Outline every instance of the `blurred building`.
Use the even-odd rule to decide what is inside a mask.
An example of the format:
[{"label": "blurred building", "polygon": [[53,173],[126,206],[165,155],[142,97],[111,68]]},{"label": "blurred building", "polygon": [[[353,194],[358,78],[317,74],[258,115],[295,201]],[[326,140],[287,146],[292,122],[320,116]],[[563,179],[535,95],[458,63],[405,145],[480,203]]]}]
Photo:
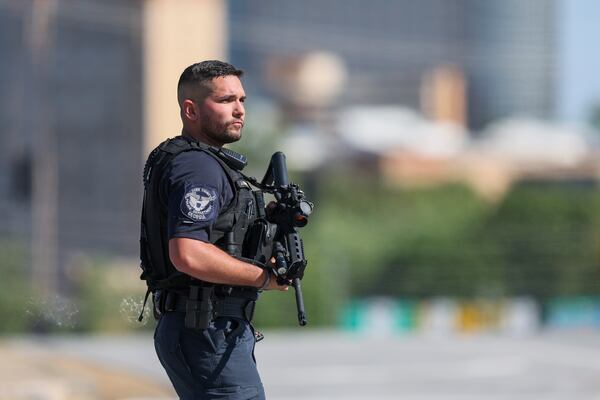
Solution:
[{"label": "blurred building", "polygon": [[137,258],[142,190],[141,171],[149,148],[168,137],[177,135],[181,129],[176,99],[176,83],[182,70],[188,65],[201,59],[225,57],[225,10],[223,1],[165,0],[0,0],[0,88],[0,132],[2,139],[0,152],[0,237],[31,244],[32,280],[52,292],[57,289],[57,277],[77,254],[106,254]]},{"label": "blurred building", "polygon": [[466,46],[464,62],[469,88],[468,100],[470,111],[470,123],[473,128],[478,129],[497,119],[514,116],[546,119],[555,115],[555,89],[558,76],[557,38],[559,25],[555,0],[508,0],[499,2],[489,1],[467,0],[463,2],[465,8],[467,27],[465,40]]},{"label": "blurred building", "polygon": [[341,56],[348,68],[349,80],[342,99],[345,105],[368,104],[398,104],[419,110],[423,102],[423,88],[432,72],[445,67],[460,71],[465,78],[469,128],[478,129],[497,118],[515,114],[533,117],[547,117],[553,115],[554,60],[556,20],[554,0],[511,0],[498,2],[471,0],[448,0],[400,1],[373,0],[367,3],[343,0],[309,0],[301,2],[269,0],[258,0],[251,2],[229,1],[230,54],[232,61],[247,71],[246,87],[252,93],[268,95],[269,80],[264,72],[274,60],[295,57],[313,51],[327,51]]},{"label": "blurred building", "polygon": [[0,1],[0,51],[3,60],[0,64],[0,127],[3,144],[0,148],[0,213],[2,233],[28,237],[33,234],[42,242],[56,241],[61,250],[95,248],[128,254],[137,230],[138,216],[133,212],[138,206],[140,194],[139,173],[142,156],[142,110],[140,100],[142,93],[142,1],[29,1]]}]

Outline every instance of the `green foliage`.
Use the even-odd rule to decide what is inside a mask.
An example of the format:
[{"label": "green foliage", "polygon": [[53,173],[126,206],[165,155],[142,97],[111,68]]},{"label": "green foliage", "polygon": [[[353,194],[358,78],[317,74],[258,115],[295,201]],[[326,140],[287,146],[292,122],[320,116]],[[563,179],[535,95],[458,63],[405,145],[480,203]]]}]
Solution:
[{"label": "green foliage", "polygon": [[[539,184],[525,183],[517,186],[497,204],[485,202],[465,187],[459,185],[409,190],[384,186],[377,182],[357,179],[352,181],[336,178],[321,182],[316,208],[310,223],[302,232],[309,261],[304,283],[305,299],[312,325],[335,325],[343,303],[352,298],[364,296],[386,295],[407,298],[421,298],[444,295],[460,298],[529,295],[542,300],[555,296],[591,295],[600,293],[600,192],[595,185]],[[273,297],[260,305],[267,310],[265,318],[272,324],[270,317],[276,315],[276,325],[295,323],[295,312],[292,294],[286,300],[283,294],[269,295],[263,297]]]},{"label": "green foliage", "polygon": [[541,298],[564,295],[596,294],[600,292],[598,256],[598,246],[600,242],[600,193],[595,186],[573,186],[521,185],[513,190],[486,223],[487,238],[496,242],[500,251],[497,257],[500,261],[504,274],[502,285],[506,288],[507,294],[529,294]]},{"label": "green foliage", "polygon": [[[498,203],[485,202],[467,188],[459,185],[410,190],[386,186],[371,179],[318,176],[314,192],[307,191],[307,197],[317,203],[310,222],[301,232],[309,264],[302,284],[310,327],[338,325],[344,304],[353,298],[380,295],[412,299],[444,295],[460,298],[530,295],[543,301],[558,297],[594,296],[600,294],[600,190],[593,184],[581,185],[525,183],[516,186]],[[136,265],[120,265],[100,260],[82,259],[74,269],[78,272],[74,284],[73,300],[78,310],[76,329],[88,331],[142,329],[135,321],[145,287],[138,279]],[[0,267],[6,285],[0,295],[1,332],[15,332],[27,328],[29,315],[24,311],[31,298],[25,248],[5,241],[0,246],[3,255]],[[264,292],[258,305],[255,321],[257,328],[298,325],[294,294],[291,288],[289,292]],[[123,300],[129,301],[125,310],[127,315],[123,314]]]},{"label": "green foliage", "polygon": [[0,325],[0,333],[12,333],[24,330],[28,324],[27,304],[30,298],[30,294],[27,277],[27,272],[25,268],[27,253],[25,248],[22,244],[12,241],[4,240],[0,242],[0,254],[2,254],[0,261],[0,273],[2,277],[3,287],[0,293],[0,318],[3,322]]},{"label": "green foliage", "polygon": [[[485,205],[464,187],[452,186],[410,191],[369,183],[360,188],[354,186],[352,193],[337,194],[338,200],[345,199],[345,204],[331,203],[320,218],[324,219],[318,242],[327,243],[337,252],[343,254],[349,264],[346,272],[351,274],[349,291],[354,295],[388,295],[421,296],[448,294],[452,292],[473,290],[481,276],[480,251],[464,245],[473,239],[474,232],[481,223],[487,211]],[[339,185],[340,189],[347,187],[353,186]]]},{"label": "green foliage", "polygon": [[138,267],[135,263],[115,264],[108,259],[84,259],[78,267],[81,271],[81,278],[78,284],[77,303],[80,309],[78,318],[77,329],[87,331],[111,331],[116,332],[154,328],[154,320],[151,314],[152,304],[152,297],[148,298],[142,323],[137,320],[142,308],[144,293],[146,289],[145,284],[137,278],[138,274]]}]

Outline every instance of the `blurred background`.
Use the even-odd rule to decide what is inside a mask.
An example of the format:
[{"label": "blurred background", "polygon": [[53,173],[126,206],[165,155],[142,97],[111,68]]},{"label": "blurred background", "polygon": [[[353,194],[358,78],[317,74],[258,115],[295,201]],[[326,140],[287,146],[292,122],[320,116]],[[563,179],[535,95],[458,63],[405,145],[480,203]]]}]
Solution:
[{"label": "blurred background", "polygon": [[[316,205],[310,224],[302,230],[309,263],[303,285],[310,328],[297,328],[295,304],[291,293],[266,293],[259,304],[256,326],[273,333],[272,346],[265,342],[265,370],[281,362],[275,349],[290,340],[307,341],[303,352],[349,343],[379,343],[383,354],[396,359],[415,348],[467,346],[456,357],[500,347],[512,354],[540,343],[562,343],[556,360],[581,360],[577,367],[591,376],[600,369],[589,350],[571,354],[564,343],[595,346],[600,323],[600,57],[595,50],[600,33],[600,4],[592,0],[373,0],[366,2],[351,0],[0,0],[0,273],[4,284],[0,293],[0,345],[7,382],[0,382],[0,399],[174,398],[153,355],[151,336],[154,323],[149,313],[138,323],[146,286],[139,280],[138,237],[142,191],[141,172],[148,153],[156,144],[181,132],[175,85],[183,68],[204,59],[223,59],[246,71],[243,80],[248,99],[244,138],[231,147],[249,156],[248,174],[261,178],[274,151],[284,150],[292,176]],[[508,391],[505,398],[577,398],[599,398],[600,386],[590,380],[537,392],[527,384],[539,379],[522,371],[539,361],[490,358],[504,379],[524,375],[524,397]],[[297,398],[332,398],[365,372],[338,373],[349,379],[328,384],[332,393],[305,393]],[[401,398],[485,398],[477,388],[465,395],[459,384],[439,396]],[[392,385],[389,392],[362,394],[358,398],[396,398],[403,389]],[[293,398],[273,380],[275,398]],[[554,361],[558,377],[574,365]],[[98,358],[111,352],[121,355],[98,366]],[[425,379],[410,390],[420,394],[430,386]],[[143,354],[145,367],[125,364]],[[122,382],[125,369],[138,375]]]}]

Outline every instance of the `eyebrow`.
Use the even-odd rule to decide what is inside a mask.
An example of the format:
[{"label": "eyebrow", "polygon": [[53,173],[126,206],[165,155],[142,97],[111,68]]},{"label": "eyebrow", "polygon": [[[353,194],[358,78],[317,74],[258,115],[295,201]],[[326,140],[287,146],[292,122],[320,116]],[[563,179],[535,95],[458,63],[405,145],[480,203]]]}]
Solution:
[{"label": "eyebrow", "polygon": [[[217,95],[217,99],[220,100],[231,100],[237,98],[237,95],[233,94],[224,94],[226,95],[218,96]],[[241,99],[242,101],[246,99],[246,95],[240,97],[240,101]]]}]

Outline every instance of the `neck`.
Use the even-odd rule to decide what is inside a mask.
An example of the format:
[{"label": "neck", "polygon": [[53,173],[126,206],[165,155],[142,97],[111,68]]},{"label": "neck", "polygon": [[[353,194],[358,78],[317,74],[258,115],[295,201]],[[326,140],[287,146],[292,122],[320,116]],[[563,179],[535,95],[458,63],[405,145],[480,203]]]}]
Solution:
[{"label": "neck", "polygon": [[219,147],[219,148],[223,146],[223,143],[219,143],[212,140],[205,135],[200,132],[192,132],[184,127],[182,130],[182,136],[184,136],[206,144],[212,146]]}]

